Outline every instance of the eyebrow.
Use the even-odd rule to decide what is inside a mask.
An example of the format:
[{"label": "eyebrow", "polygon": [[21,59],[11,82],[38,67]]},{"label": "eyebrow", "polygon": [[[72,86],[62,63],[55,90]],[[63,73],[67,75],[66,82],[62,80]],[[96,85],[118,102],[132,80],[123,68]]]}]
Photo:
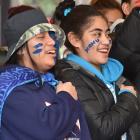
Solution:
[{"label": "eyebrow", "polygon": [[45,32],[43,32],[37,35],[38,36],[45,36]]},{"label": "eyebrow", "polygon": [[[98,31],[102,32],[103,30],[99,28],[95,28],[95,29],[88,31],[91,32]],[[109,27],[105,32],[106,32],[110,31]]]}]

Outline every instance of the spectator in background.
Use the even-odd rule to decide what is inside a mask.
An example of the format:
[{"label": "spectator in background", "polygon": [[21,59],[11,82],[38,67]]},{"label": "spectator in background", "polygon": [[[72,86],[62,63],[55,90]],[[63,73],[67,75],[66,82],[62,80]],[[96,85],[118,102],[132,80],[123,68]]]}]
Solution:
[{"label": "spectator in background", "polygon": [[[90,132],[93,140],[126,140],[126,136],[130,140],[140,140],[140,130],[138,124],[138,120],[137,116],[139,108],[138,107],[137,96],[133,86],[128,86],[122,85],[119,89],[116,85],[116,81],[121,75],[123,71],[123,66],[116,60],[108,58],[108,55],[111,48],[111,39],[109,35],[110,34],[107,20],[101,13],[95,10],[92,6],[86,5],[80,5],[75,7],[70,11],[66,13],[64,12],[69,10],[69,6],[65,4],[63,8],[61,7],[63,2],[57,8],[56,15],[62,15],[60,25],[64,31],[66,35],[66,40],[65,45],[72,53],[68,54],[66,58],[62,60],[59,60],[55,67],[55,71],[57,78],[64,82],[69,81],[76,87],[78,94],[79,99],[85,112]],[[73,0],[70,1],[73,3]]]},{"label": "spectator in background", "polygon": [[64,43],[65,37],[63,30],[57,26],[47,23],[46,18],[43,13],[39,10],[25,6],[21,6],[11,9],[15,12],[11,12],[10,17],[7,21],[5,25],[5,34],[9,49],[2,68],[0,70],[0,139],[3,140],[63,140],[66,138],[71,139],[90,140],[90,138],[84,115],[82,111],[77,97],[77,93],[74,86],[70,82],[60,83],[55,79],[53,73],[50,71],[56,62],[58,48]]},{"label": "spectator in background", "polygon": [[115,0],[98,0],[97,2],[93,4],[92,0],[91,3],[91,5],[99,11],[107,18],[109,25],[110,27],[116,20],[121,19],[123,18],[123,15],[121,7],[119,3]]},{"label": "spectator in background", "polygon": [[131,12],[127,17],[125,21],[120,25],[122,26],[118,25],[115,31],[118,33],[115,35],[115,39],[113,42],[113,47],[111,51],[110,56],[121,61],[124,66],[124,73],[123,75],[130,80],[130,81],[136,88],[140,93],[140,90],[140,51],[140,34],[139,36],[140,28],[140,0],[133,0],[131,1],[133,4],[133,8]]},{"label": "spectator in background", "polygon": [[135,1],[137,0],[121,0],[121,4],[122,10],[126,18],[128,16],[134,7],[135,5]]}]

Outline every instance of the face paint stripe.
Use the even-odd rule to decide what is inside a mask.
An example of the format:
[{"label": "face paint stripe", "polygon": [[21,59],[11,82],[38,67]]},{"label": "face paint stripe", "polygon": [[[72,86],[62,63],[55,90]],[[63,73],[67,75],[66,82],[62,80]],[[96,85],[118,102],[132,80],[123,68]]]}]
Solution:
[{"label": "face paint stripe", "polygon": [[91,41],[87,46],[85,49],[86,52],[88,52],[90,48],[95,46],[99,45],[99,39],[94,39],[96,40]]},{"label": "face paint stripe", "polygon": [[42,49],[38,49],[34,51],[33,54],[37,54],[41,53]]},{"label": "face paint stripe", "polygon": [[42,49],[38,49],[34,51],[33,54],[38,54],[42,52]]},{"label": "face paint stripe", "polygon": [[43,44],[41,43],[39,43],[34,46],[32,47],[35,48],[35,51],[33,51],[33,54],[37,54],[41,53]]},{"label": "face paint stripe", "polygon": [[39,43],[33,47],[36,49],[37,49],[43,45],[42,43]]}]

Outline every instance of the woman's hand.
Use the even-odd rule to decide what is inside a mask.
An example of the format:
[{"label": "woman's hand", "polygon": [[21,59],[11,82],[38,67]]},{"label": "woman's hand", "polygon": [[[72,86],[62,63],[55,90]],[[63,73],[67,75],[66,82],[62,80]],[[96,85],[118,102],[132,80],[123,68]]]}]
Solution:
[{"label": "woman's hand", "polygon": [[72,84],[71,82],[64,82],[66,83],[59,82],[59,83],[56,88],[56,93],[60,92],[61,91],[65,91],[69,93],[67,94],[70,94],[76,101],[78,99],[77,94],[77,92],[75,88]]},{"label": "woman's hand", "polygon": [[120,87],[121,90],[129,90],[133,95],[137,96],[137,92],[133,86],[127,86],[122,84]]}]

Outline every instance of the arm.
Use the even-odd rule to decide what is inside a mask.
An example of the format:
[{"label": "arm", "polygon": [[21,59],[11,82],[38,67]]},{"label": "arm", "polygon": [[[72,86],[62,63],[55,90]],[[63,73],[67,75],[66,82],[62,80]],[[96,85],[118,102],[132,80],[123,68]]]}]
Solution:
[{"label": "arm", "polygon": [[3,111],[3,122],[7,124],[8,124],[9,129],[18,135],[19,135],[19,140],[21,138],[20,131],[24,135],[24,139],[55,139],[58,135],[61,138],[68,134],[72,129],[79,116],[80,108],[79,103],[76,101],[66,92],[60,91],[57,95],[50,93],[55,91],[48,92],[45,87],[42,92],[42,88],[36,89],[27,86],[19,87],[13,90],[11,94],[9,95],[5,104],[5,107]]}]

